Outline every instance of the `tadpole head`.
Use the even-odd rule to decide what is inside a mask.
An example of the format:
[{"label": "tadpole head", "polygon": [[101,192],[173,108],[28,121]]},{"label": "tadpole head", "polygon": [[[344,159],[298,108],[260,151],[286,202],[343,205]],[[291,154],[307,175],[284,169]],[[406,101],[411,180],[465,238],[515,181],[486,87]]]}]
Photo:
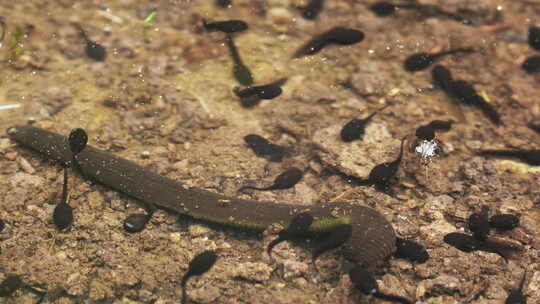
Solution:
[{"label": "tadpole head", "polygon": [[65,202],[60,202],[62,203],[57,204],[53,212],[53,221],[59,230],[63,230],[69,227],[71,224],[73,220],[73,211],[71,206]]},{"label": "tadpole head", "polygon": [[373,13],[379,17],[386,17],[391,15],[395,13],[396,9],[396,6],[388,2],[382,1],[374,4],[369,7],[369,8]]},{"label": "tadpole head", "polygon": [[404,65],[404,69],[409,72],[413,72],[422,70],[428,68],[434,61],[434,57],[432,54],[426,53],[418,53],[412,55],[405,60]]},{"label": "tadpole head", "polygon": [[106,54],[106,50],[102,45],[89,41],[88,41],[86,45],[85,50],[86,54],[89,58],[99,62],[103,62],[106,58],[107,52]]},{"label": "tadpole head", "polygon": [[79,154],[86,147],[88,140],[88,136],[84,129],[80,128],[76,128],[71,131],[68,137],[69,146],[72,153],[75,155]]},{"label": "tadpole head", "polygon": [[145,227],[148,222],[150,217],[146,214],[130,214],[125,220],[123,226],[125,231],[131,233],[136,233],[142,231]]},{"label": "tadpole head", "polygon": [[349,276],[351,281],[355,287],[357,289],[361,292],[366,295],[374,294],[379,291],[378,284],[377,282],[371,273],[361,265],[357,265],[349,271]]}]

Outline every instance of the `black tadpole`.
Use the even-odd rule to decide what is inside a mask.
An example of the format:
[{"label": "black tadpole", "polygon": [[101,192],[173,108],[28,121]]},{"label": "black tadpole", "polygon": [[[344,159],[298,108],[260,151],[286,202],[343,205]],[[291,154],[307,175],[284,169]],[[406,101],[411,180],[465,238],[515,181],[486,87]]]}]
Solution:
[{"label": "black tadpole", "polygon": [[157,209],[155,205],[147,203],[143,203],[146,210],[146,214],[138,213],[129,215],[124,221],[123,226],[124,230],[129,233],[136,233],[142,231],[146,226],[146,225],[151,219],[154,213]]},{"label": "black tadpole", "polygon": [[305,235],[308,231],[313,221],[313,216],[307,212],[303,212],[296,215],[291,221],[288,227],[280,232],[279,231],[278,238],[275,239],[268,245],[267,250],[268,255],[271,256],[272,249],[281,242],[289,240],[294,240]]},{"label": "black tadpole", "polygon": [[519,226],[519,217],[516,216],[511,214],[498,214],[500,215],[495,215],[490,218],[489,221],[490,226],[497,229],[502,230],[511,230]]},{"label": "black tadpole", "polygon": [[245,189],[249,189],[262,191],[275,190],[279,190],[288,189],[293,187],[300,181],[303,176],[303,171],[297,168],[293,167],[278,175],[275,179],[273,184],[267,187],[262,187],[262,188],[250,186],[245,186],[238,189],[239,192]]},{"label": "black tadpole", "polygon": [[503,243],[499,241],[495,241],[488,238],[484,241],[479,240],[473,236],[461,233],[454,232],[447,234],[444,238],[444,242],[456,248],[461,251],[468,253],[475,251],[481,251],[499,254],[499,255],[505,259],[511,258],[514,254],[516,252],[520,251],[520,248],[515,247],[510,244]]},{"label": "black tadpole", "polygon": [[447,91],[450,89],[450,85],[453,80],[453,78],[450,71],[445,67],[439,64],[438,64],[433,67],[433,68],[431,72],[433,82],[435,86],[443,90],[443,91]]},{"label": "black tadpole", "polygon": [[70,226],[73,220],[73,212],[72,208],[68,203],[68,167],[63,168],[64,173],[64,177],[62,195],[61,202],[57,204],[53,212],[53,221],[59,230],[63,230]]},{"label": "black tadpole", "polygon": [[225,8],[229,7],[232,3],[232,0],[215,0],[215,2],[218,7]]},{"label": "black tadpole", "polygon": [[250,97],[255,95],[261,99],[272,99],[278,97],[282,92],[281,86],[287,79],[282,79],[266,85],[254,86],[248,87],[243,89],[235,88],[234,92],[237,96],[241,98],[245,98]]},{"label": "black tadpole", "polygon": [[407,304],[411,304],[412,302],[405,298],[399,296],[384,294],[379,291],[378,283],[370,272],[366,268],[361,265],[355,265],[349,272],[349,276],[353,286],[363,294],[372,296],[381,299],[388,301],[402,303]]},{"label": "black tadpole", "polygon": [[479,213],[474,213],[469,216],[468,222],[469,230],[473,232],[473,235],[477,240],[484,241],[486,240],[491,228],[489,222],[489,206],[483,205]]},{"label": "black tadpole", "polygon": [[376,114],[377,114],[391,105],[389,104],[375,111],[368,116],[364,118],[360,119],[353,119],[346,124],[344,126],[341,130],[340,134],[342,141],[346,142],[350,142],[354,140],[361,139],[365,133],[366,126]]},{"label": "black tadpole", "polygon": [[438,131],[446,132],[450,130],[454,122],[453,120],[433,120],[427,125],[429,126],[435,130]]},{"label": "black tadpole", "polygon": [[79,154],[86,147],[88,140],[88,136],[84,129],[80,128],[76,128],[71,131],[68,137],[68,141],[70,148],[71,152],[75,155]]},{"label": "black tadpole", "polygon": [[352,231],[352,226],[347,224],[342,224],[344,225],[339,225],[334,228],[328,235],[319,242],[313,250],[312,255],[312,263],[315,264],[316,260],[320,255],[329,250],[340,247],[343,244],[351,237]]},{"label": "black tadpole", "polygon": [[23,286],[23,283],[19,276],[13,275],[8,275],[0,284],[0,297],[7,297],[13,294],[15,291]]},{"label": "black tadpole", "polygon": [[244,64],[240,56],[237,48],[231,35],[227,34],[225,41],[229,49],[231,56],[233,60],[233,74],[236,80],[241,84],[245,86],[251,86],[253,83],[253,79],[252,75],[250,71]]},{"label": "black tadpole", "polygon": [[535,74],[540,72],[540,56],[536,55],[535,56],[531,56],[527,58],[526,59],[522,64],[522,69],[529,74]]},{"label": "black tadpole", "polygon": [[540,149],[536,149],[534,150],[481,150],[476,153],[479,155],[485,156],[502,157],[516,158],[521,161],[533,166],[540,166]]},{"label": "black tadpole", "polygon": [[2,232],[5,227],[5,223],[1,218],[0,220],[0,232]]},{"label": "black tadpole", "polygon": [[189,264],[187,272],[184,275],[181,281],[182,293],[182,303],[186,303],[186,285],[189,278],[193,276],[198,276],[203,274],[210,270],[217,260],[217,256],[215,252],[210,250],[208,250],[199,254],[192,259]]},{"label": "black tadpole", "polygon": [[248,24],[245,22],[241,20],[232,20],[212,22],[207,22],[207,21],[203,19],[203,25],[207,31],[220,31],[226,33],[232,33],[244,31],[248,28]]},{"label": "black tadpole", "polygon": [[471,84],[465,81],[461,80],[455,80],[450,82],[449,87],[446,91],[448,95],[463,104],[476,107],[480,109],[493,123],[497,125],[501,125],[502,123],[500,115],[493,106],[492,104],[487,102],[479,95]]},{"label": "black tadpole", "polygon": [[371,295],[377,293],[379,290],[378,284],[373,276],[366,268],[361,265],[357,265],[350,269],[349,274],[350,279],[355,288],[361,292],[366,295]]},{"label": "black tadpole", "polygon": [[505,304],[526,304],[527,302],[526,296],[523,293],[523,289],[526,278],[527,273],[525,271],[520,281],[518,288],[511,291],[505,301]]},{"label": "black tadpole", "polygon": [[415,132],[415,135],[418,139],[430,141],[434,139],[435,137],[435,129],[433,128],[429,125],[424,125],[419,127],[418,127]]},{"label": "black tadpole", "polygon": [[475,50],[471,48],[459,48],[435,53],[425,53],[425,52],[414,54],[407,58],[404,63],[404,68],[406,71],[413,72],[422,70],[428,68],[432,64],[439,58],[443,56],[452,54],[461,53],[471,53]]},{"label": "black tadpole", "polygon": [[319,14],[323,8],[324,4],[324,0],[311,0],[302,10],[302,15],[305,19],[312,20],[316,19]]},{"label": "black tadpole", "polygon": [[255,134],[251,134],[244,137],[246,144],[257,156],[266,158],[274,162],[280,162],[286,154],[286,149],[280,146],[270,143],[267,139]]},{"label": "black tadpole", "polygon": [[531,26],[529,29],[528,34],[528,42],[531,48],[536,49],[534,50],[540,51],[540,27],[535,26]]},{"label": "black tadpole", "polygon": [[383,163],[376,166],[372,169],[369,175],[367,182],[375,186],[380,189],[384,189],[388,188],[392,178],[395,176],[399,168],[402,159],[403,153],[403,148],[405,140],[405,136],[401,142],[399,154],[395,161]]},{"label": "black tadpole", "polygon": [[407,259],[413,262],[424,263],[429,259],[429,255],[425,247],[420,244],[413,241],[408,240],[397,237],[396,240],[396,251],[394,255],[399,258]]},{"label": "black tadpole", "polygon": [[292,58],[298,58],[306,56],[315,54],[322,50],[325,47],[332,44],[345,45],[350,45],[355,44],[361,42],[364,38],[364,33],[358,30],[349,28],[340,27],[336,27],[315,37],[309,41],[296,51]]},{"label": "black tadpole", "polygon": [[103,46],[99,44],[94,42],[88,38],[85,32],[79,24],[75,24],[86,43],[85,50],[87,56],[91,59],[101,62],[105,60],[107,55],[106,50]]}]

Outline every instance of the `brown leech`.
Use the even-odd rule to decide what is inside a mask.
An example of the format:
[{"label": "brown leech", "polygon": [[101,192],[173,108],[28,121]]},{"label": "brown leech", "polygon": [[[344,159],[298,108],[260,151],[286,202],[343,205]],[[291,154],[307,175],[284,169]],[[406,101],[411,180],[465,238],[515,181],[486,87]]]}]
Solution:
[{"label": "brown leech", "polygon": [[[345,203],[321,203],[310,206],[255,201],[226,196],[196,188],[187,189],[181,183],[159,175],[136,164],[113,154],[88,146],[77,157],[78,169],[84,177],[96,181],[146,203],[154,203],[158,206],[202,220],[224,225],[261,231],[273,223],[280,223],[286,227],[296,213],[309,212],[315,219],[310,228],[311,232],[327,233],[342,225],[347,224],[351,226],[352,232],[350,237],[343,246],[344,256],[355,263],[376,267],[395,251],[395,233],[390,223],[379,213],[370,207]],[[11,139],[26,147],[34,150],[51,160],[62,163],[72,158],[63,136],[29,125],[9,128],[8,133]]]},{"label": "brown leech", "polygon": [[533,150],[481,150],[476,153],[483,156],[505,157],[516,158],[530,165],[535,166],[540,166],[540,149]]}]

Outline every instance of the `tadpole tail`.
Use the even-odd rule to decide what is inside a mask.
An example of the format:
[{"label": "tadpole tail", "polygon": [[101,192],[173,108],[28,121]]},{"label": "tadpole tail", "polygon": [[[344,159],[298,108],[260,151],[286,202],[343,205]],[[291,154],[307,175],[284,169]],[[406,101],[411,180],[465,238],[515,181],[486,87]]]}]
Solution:
[{"label": "tadpole tail", "polygon": [[271,187],[273,186],[261,188],[252,186],[244,186],[240,188],[236,191],[238,192],[242,192],[242,191],[247,189],[261,191],[272,190]]},{"label": "tadpole tail", "polygon": [[406,298],[400,296],[392,295],[385,294],[380,292],[377,292],[373,294],[374,297],[385,300],[386,301],[401,303],[406,304],[412,304],[415,303]]},{"label": "tadpole tail", "polygon": [[376,110],[367,117],[364,119],[368,121],[370,120],[376,115],[381,112],[385,109],[392,105],[391,103],[390,103],[386,105],[381,108]]},{"label": "tadpole tail", "polygon": [[227,33],[225,41],[229,49],[231,57],[236,64],[237,65],[243,65],[242,61],[239,54],[238,50],[233,40],[232,35],[228,34]]},{"label": "tadpole tail", "polygon": [[62,194],[62,198],[61,202],[67,204],[68,202],[68,167],[64,167],[63,169],[64,173],[63,187]]},{"label": "tadpole tail", "polygon": [[517,157],[521,155],[520,153],[522,153],[520,151],[506,150],[481,150],[476,152],[478,155],[487,156],[509,157]]},{"label": "tadpole tail", "polygon": [[491,104],[487,102],[484,102],[478,105],[478,106],[488,117],[493,123],[497,125],[501,125],[502,123],[500,116],[500,115],[496,110]]},{"label": "tadpole tail", "polygon": [[271,242],[269,244],[267,248],[267,252],[270,257],[271,257],[271,253],[273,248],[274,247],[280,243],[286,240],[286,239],[279,236],[279,237],[275,239]]},{"label": "tadpole tail", "polygon": [[466,54],[475,52],[475,49],[470,47],[466,47],[468,48],[460,48],[452,49],[440,52],[434,55],[435,57],[439,57],[443,56],[448,55],[459,53],[466,53]]},{"label": "tadpole tail", "polygon": [[86,34],[86,33],[82,27],[79,23],[74,23],[72,24],[76,27],[79,32],[81,36],[85,41],[85,42],[89,42],[90,41]]},{"label": "tadpole tail", "polygon": [[184,277],[183,276],[181,284],[182,294],[181,303],[184,304],[186,303],[187,294],[186,291],[186,286],[188,277],[185,274]]},{"label": "tadpole tail", "polygon": [[292,58],[295,59],[300,58],[306,56],[315,54],[322,50],[329,42],[327,37],[323,36],[319,36],[314,38],[306,43],[295,52]]}]

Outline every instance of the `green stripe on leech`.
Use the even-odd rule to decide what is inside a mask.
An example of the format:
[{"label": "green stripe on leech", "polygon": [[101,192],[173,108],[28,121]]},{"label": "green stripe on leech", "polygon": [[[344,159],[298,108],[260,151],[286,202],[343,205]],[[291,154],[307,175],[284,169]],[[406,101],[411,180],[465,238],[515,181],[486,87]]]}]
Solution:
[{"label": "green stripe on leech", "polygon": [[[191,213],[186,214],[196,219],[217,224],[238,228],[244,229],[255,230],[264,230],[268,227],[262,224],[250,221],[242,220],[231,220],[215,217],[207,216],[203,214],[189,212]],[[351,218],[347,216],[340,217],[336,217],[326,218],[314,220],[310,227],[310,231],[315,232],[327,232],[333,229],[334,227],[345,224],[350,224]],[[285,228],[287,228],[289,223],[277,222]]]}]

